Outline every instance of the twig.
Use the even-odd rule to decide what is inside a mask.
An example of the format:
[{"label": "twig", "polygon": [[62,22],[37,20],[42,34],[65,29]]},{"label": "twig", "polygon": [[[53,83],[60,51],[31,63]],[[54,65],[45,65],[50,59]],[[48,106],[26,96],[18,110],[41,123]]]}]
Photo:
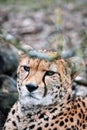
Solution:
[{"label": "twig", "polygon": [[[53,61],[59,58],[61,58],[59,54],[57,52],[55,53],[48,53],[48,54],[44,52],[37,51],[31,48],[32,47],[28,48],[30,47],[26,48],[25,49],[26,45],[25,47],[20,45],[20,44],[15,41],[16,42],[9,41],[9,45],[10,44],[14,45],[17,49],[21,50],[30,57],[32,58],[36,58],[43,59],[49,61]],[[4,37],[0,36],[0,40],[7,42],[7,41]]]}]

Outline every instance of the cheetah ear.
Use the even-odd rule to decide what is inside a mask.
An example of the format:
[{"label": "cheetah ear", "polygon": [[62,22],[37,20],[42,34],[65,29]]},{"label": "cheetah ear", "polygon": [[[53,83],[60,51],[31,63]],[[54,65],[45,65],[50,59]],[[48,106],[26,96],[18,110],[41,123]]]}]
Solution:
[{"label": "cheetah ear", "polygon": [[27,51],[33,49],[31,46],[27,45],[22,45],[21,48],[21,50],[18,50],[19,59],[25,56],[26,55],[25,51]]},{"label": "cheetah ear", "polygon": [[85,64],[83,60],[81,59],[83,58],[77,57],[74,57],[67,59],[67,62],[69,66],[71,69],[71,74],[72,80],[74,78],[81,73],[84,68],[85,68]]},{"label": "cheetah ear", "polygon": [[25,55],[24,51],[20,50],[18,50],[18,54],[20,59],[23,55]]}]

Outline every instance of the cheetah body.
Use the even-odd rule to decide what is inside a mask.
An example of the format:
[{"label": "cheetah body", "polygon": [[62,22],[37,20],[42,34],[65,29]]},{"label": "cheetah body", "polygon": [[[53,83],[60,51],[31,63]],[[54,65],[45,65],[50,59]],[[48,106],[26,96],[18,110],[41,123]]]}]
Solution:
[{"label": "cheetah body", "polygon": [[76,72],[72,73],[72,71],[66,60],[61,59],[50,62],[43,60],[37,59],[39,58],[33,59],[28,57],[24,54],[22,54],[19,64],[17,73],[18,77],[17,82],[17,86],[19,94],[19,100],[15,103],[10,112],[8,116],[5,124],[3,128],[3,130],[87,130],[87,98],[85,97],[79,97],[73,98],[72,91],[72,79],[73,75],[76,75]]}]

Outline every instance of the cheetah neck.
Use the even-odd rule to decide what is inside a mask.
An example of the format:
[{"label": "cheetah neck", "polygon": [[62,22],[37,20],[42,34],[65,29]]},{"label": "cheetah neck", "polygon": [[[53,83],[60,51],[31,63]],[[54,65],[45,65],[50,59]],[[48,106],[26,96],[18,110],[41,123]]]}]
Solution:
[{"label": "cheetah neck", "polygon": [[21,111],[26,115],[30,113],[30,114],[34,114],[38,112],[39,111],[43,110],[44,108],[44,111],[48,110],[52,107],[54,106],[55,108],[56,106],[59,112],[61,109],[61,105],[62,107],[65,103],[66,105],[67,100],[68,100],[73,97],[72,96],[71,94],[66,94],[68,95],[63,97],[65,98],[62,99],[56,98],[56,101],[55,102],[48,105],[32,105],[31,107],[27,105],[25,106],[23,103],[22,105],[20,101],[19,100]]}]

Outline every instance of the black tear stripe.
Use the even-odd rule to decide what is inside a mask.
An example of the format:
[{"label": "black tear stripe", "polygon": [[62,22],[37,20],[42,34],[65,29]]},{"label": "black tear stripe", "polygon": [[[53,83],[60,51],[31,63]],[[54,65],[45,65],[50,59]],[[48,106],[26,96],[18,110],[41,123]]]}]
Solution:
[{"label": "black tear stripe", "polygon": [[[47,73],[45,73],[42,80],[44,84],[44,92],[43,97],[45,97],[47,93],[47,87],[45,81],[45,75],[46,77]],[[60,76],[60,73],[56,72],[55,73],[57,74]],[[53,73],[53,74],[54,74],[54,73]]]},{"label": "black tear stripe", "polygon": [[25,76],[23,80],[22,78],[22,80],[21,87],[23,82],[25,80],[26,80],[29,75],[29,72],[26,77]]},{"label": "black tear stripe", "polygon": [[45,97],[47,93],[47,89],[45,81],[45,75],[46,75],[45,73],[42,80],[44,84],[44,92],[43,97]]},{"label": "black tear stripe", "polygon": [[[27,79],[28,75],[29,77],[30,72],[30,70],[27,75],[26,74],[26,78],[25,76],[23,80]],[[19,69],[22,69],[20,68],[24,66],[21,65]]]},{"label": "black tear stripe", "polygon": [[30,73],[27,74],[27,75],[23,80],[27,79]]}]

